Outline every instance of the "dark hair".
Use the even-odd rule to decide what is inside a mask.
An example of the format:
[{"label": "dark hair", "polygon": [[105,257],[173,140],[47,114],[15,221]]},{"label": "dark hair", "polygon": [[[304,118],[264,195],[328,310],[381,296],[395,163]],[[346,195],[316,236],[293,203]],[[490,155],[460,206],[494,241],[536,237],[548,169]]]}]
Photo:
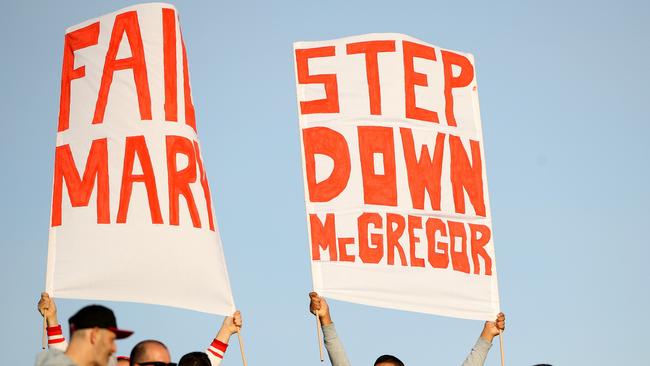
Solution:
[{"label": "dark hair", "polygon": [[144,340],[136,344],[133,348],[130,354],[129,360],[130,366],[134,366],[137,363],[143,362],[142,357],[144,357],[146,353],[146,346],[149,344],[157,344],[161,346],[165,349],[168,349],[162,342],[155,340],[150,339],[148,340]]},{"label": "dark hair", "polygon": [[211,363],[206,353],[202,352],[192,352],[183,356],[179,361],[178,366],[210,366]]},{"label": "dark hair", "polygon": [[374,364],[375,365],[382,363],[390,363],[394,365],[395,366],[405,366],[403,362],[396,357],[392,355],[383,355],[379,357],[378,357]]}]

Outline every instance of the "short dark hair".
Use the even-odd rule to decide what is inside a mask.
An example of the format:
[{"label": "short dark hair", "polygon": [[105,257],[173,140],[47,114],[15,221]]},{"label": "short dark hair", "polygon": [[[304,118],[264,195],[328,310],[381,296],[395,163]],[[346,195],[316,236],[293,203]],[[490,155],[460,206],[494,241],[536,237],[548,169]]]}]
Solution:
[{"label": "short dark hair", "polygon": [[149,340],[144,340],[136,344],[133,348],[130,354],[130,366],[134,366],[136,362],[137,363],[143,362],[142,357],[144,357],[146,353],[146,348],[147,344],[157,344],[161,346],[166,349],[168,348],[162,342],[151,339],[147,339]]},{"label": "short dark hair", "polygon": [[395,366],[405,366],[403,362],[399,359],[396,357],[392,355],[383,355],[379,357],[378,357],[374,364],[375,365],[382,363],[390,363],[394,365]]},{"label": "short dark hair", "polygon": [[210,366],[211,363],[206,353],[202,352],[192,352],[183,356],[179,361],[178,366]]}]

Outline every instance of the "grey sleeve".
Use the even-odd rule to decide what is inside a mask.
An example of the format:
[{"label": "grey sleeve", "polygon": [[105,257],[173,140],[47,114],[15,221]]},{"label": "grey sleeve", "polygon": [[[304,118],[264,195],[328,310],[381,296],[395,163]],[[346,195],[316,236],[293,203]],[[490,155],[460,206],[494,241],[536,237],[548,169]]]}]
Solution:
[{"label": "grey sleeve", "polygon": [[463,363],[462,366],[480,366],[484,365],[488,352],[492,345],[491,343],[481,337],[479,338]]},{"label": "grey sleeve", "polygon": [[332,366],[350,366],[350,363],[345,352],[343,345],[337,334],[336,330],[333,323],[332,324],[326,325],[322,327],[324,338],[324,343]]}]

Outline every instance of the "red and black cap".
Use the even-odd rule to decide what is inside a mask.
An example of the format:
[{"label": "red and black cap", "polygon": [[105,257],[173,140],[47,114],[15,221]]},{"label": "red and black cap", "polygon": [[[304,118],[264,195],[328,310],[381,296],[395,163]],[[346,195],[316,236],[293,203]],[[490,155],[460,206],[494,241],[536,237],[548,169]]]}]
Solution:
[{"label": "red and black cap", "polygon": [[81,329],[95,328],[95,327],[109,330],[115,333],[117,339],[121,339],[130,336],[133,332],[128,330],[124,330],[117,328],[116,319],[112,310],[106,307],[99,305],[90,305],[81,309],[69,319],[69,325],[71,334],[75,331]]}]

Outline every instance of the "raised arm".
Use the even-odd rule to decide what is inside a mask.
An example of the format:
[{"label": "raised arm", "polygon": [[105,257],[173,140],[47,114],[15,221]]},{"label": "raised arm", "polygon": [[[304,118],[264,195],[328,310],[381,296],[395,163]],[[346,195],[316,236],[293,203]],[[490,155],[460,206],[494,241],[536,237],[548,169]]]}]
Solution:
[{"label": "raised arm", "polygon": [[219,366],[227,349],[229,340],[231,336],[241,330],[242,324],[242,319],[240,311],[236,311],[233,315],[225,318],[216,336],[208,348],[206,352],[210,361],[212,366]]},{"label": "raised arm", "polygon": [[325,299],[314,292],[309,293],[310,301],[310,312],[318,316],[321,323],[323,333],[324,343],[332,366],[350,366],[350,363],[345,352],[343,345],[336,332],[330,313],[329,307]]},{"label": "raised arm", "polygon": [[495,321],[486,321],[480,336],[476,343],[463,363],[462,366],[482,366],[492,345],[492,340],[498,335],[505,330],[505,316],[503,313],[499,313]]},{"label": "raised arm", "polygon": [[38,303],[37,308],[39,312],[46,320],[48,341],[48,347],[65,351],[68,345],[63,335],[61,327],[58,321],[56,305],[53,299],[45,292],[43,292]]}]

